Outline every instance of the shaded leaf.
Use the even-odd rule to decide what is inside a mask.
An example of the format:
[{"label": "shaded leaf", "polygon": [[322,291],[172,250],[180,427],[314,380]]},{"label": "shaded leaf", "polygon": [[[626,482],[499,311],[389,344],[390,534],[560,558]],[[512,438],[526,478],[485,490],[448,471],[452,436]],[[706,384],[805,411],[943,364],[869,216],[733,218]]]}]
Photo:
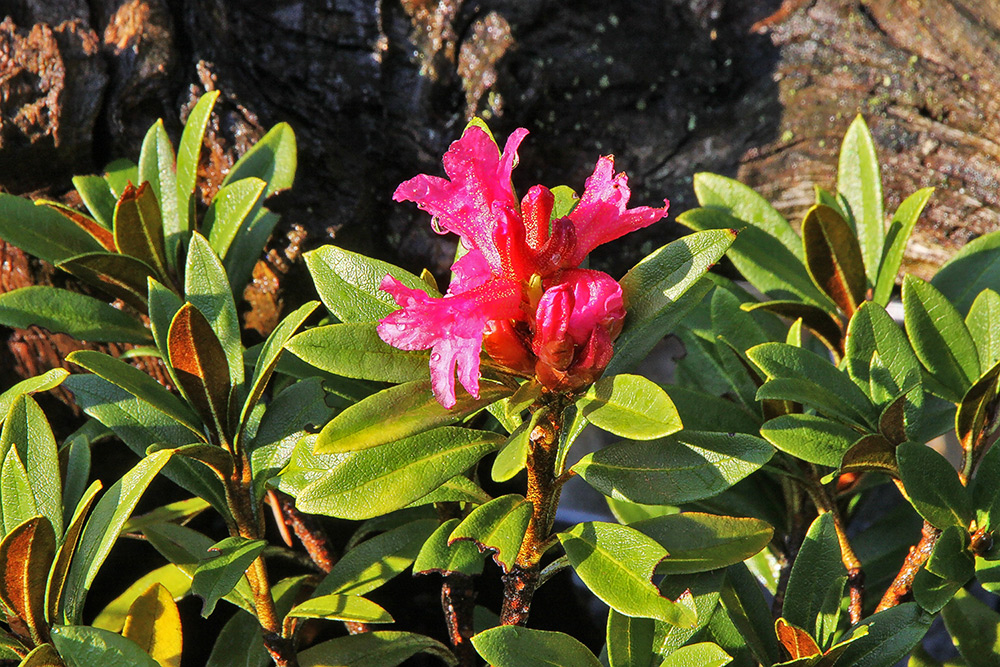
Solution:
[{"label": "shaded leaf", "polygon": [[58,212],[46,206],[36,206],[31,200],[0,192],[0,239],[19,248],[26,253],[53,264],[75,255],[103,250],[102,245],[88,233]]},{"label": "shaded leaf", "polygon": [[144,183],[136,189],[128,185],[117,203],[114,218],[114,240],[118,252],[136,258],[153,268],[161,281],[167,282],[168,278],[166,251],[164,236],[164,226],[156,196],[148,183]]},{"label": "shaded leaf", "polygon": [[763,664],[772,664],[778,661],[778,648],[774,631],[770,621],[771,617],[769,608],[757,579],[750,573],[745,564],[736,564],[727,568],[725,582],[721,589],[721,599],[726,611],[756,659]]},{"label": "shaded leaf", "polygon": [[195,307],[188,302],[177,312],[170,326],[168,340],[170,365],[174,368],[179,385],[206,423],[214,425],[216,432],[222,436],[229,435],[229,418],[230,374],[223,348],[204,315]]},{"label": "shaded leaf", "polygon": [[104,667],[159,667],[158,663],[154,660],[136,644],[130,640],[117,634],[89,626],[68,625],[53,628],[53,643],[69,667],[93,667],[98,664]]},{"label": "shaded leaf", "polygon": [[30,286],[17,289],[0,295],[0,324],[14,328],[43,327],[54,333],[64,333],[81,340],[100,342],[147,343],[151,341],[150,333],[139,320],[93,297],[49,286]]},{"label": "shaded leaf", "polygon": [[[811,525],[793,564],[782,609],[782,615],[789,624],[805,630],[821,645],[826,645],[832,630],[836,628],[840,610],[841,595],[846,582],[846,574],[832,514],[826,513],[820,515]],[[836,602],[832,610],[825,606],[826,600],[832,596]]]},{"label": "shaded leaf", "polygon": [[796,301],[767,301],[762,303],[742,304],[742,308],[750,312],[761,310],[769,312],[791,320],[801,319],[803,324],[827,347],[838,354],[842,348],[844,336],[839,324],[828,311],[816,306]]},{"label": "shaded leaf", "polygon": [[635,618],[623,615],[614,610],[609,611],[606,632],[606,645],[608,662],[611,667],[650,667],[654,657],[653,647],[654,631],[654,620],[645,618]]},{"label": "shaded leaf", "polygon": [[957,473],[944,456],[928,446],[907,442],[898,446],[896,452],[900,476],[910,502],[923,518],[942,531],[952,525],[967,529],[973,517],[972,504],[966,488],[961,483]]},{"label": "shaded leaf", "polygon": [[421,653],[427,653],[436,657],[451,667],[457,666],[457,661],[449,649],[435,640],[417,634],[402,632],[376,631],[326,641],[299,653],[298,658],[300,667],[327,667],[335,665],[346,667],[395,667],[414,655]]},{"label": "shaded leaf", "polygon": [[34,203],[38,206],[46,206],[57,211],[73,223],[86,232],[106,250],[114,253],[115,247],[113,234],[105,227],[92,218],[65,204],[59,202],[41,199],[37,199]]},{"label": "shaded leaf", "polygon": [[483,568],[484,556],[474,542],[467,540],[457,541],[449,544],[449,536],[462,520],[453,518],[442,523],[423,544],[413,564],[413,574],[427,574],[432,572],[444,575],[455,573],[465,574],[471,576],[480,574]]},{"label": "shaded leaf", "polygon": [[1000,232],[991,232],[973,240],[966,244],[936,272],[931,282],[954,306],[959,313],[967,312],[977,295],[984,289],[1000,290]]},{"label": "shaded leaf", "polygon": [[684,512],[629,523],[630,527],[650,537],[667,550],[668,556],[658,564],[657,572],[667,574],[686,574],[717,569],[740,563],[765,548],[770,541],[774,531],[772,527],[760,519],[731,517],[695,512]]},{"label": "shaded leaf", "polygon": [[816,205],[808,210],[802,224],[802,231],[807,270],[814,281],[838,306],[849,317],[864,299],[866,288],[865,268],[857,238],[846,221],[833,209],[823,205]]},{"label": "shaded leaf", "polygon": [[252,540],[240,537],[228,537],[210,547],[208,551],[213,552],[208,559],[199,562],[191,583],[191,593],[202,598],[204,603],[201,612],[202,616],[206,618],[212,613],[219,599],[230,593],[243,577],[245,572],[268,544],[265,540]]},{"label": "shaded leaf", "polygon": [[153,268],[140,259],[127,255],[101,252],[74,256],[58,263],[57,267],[85,282],[97,287],[113,298],[118,298],[139,311],[146,312],[147,288],[148,279],[157,275]]},{"label": "shaded leaf", "polygon": [[203,236],[196,232],[192,236],[188,251],[185,273],[185,299],[203,315],[221,344],[233,386],[241,386],[244,380],[243,359],[239,321],[230,285],[222,264]]},{"label": "shaded leaf", "polygon": [[952,601],[943,609],[942,614],[945,624],[963,658],[971,665],[989,665],[996,664],[1000,648],[1000,614],[991,609],[967,592],[959,590]]},{"label": "shaded leaf", "polygon": [[124,626],[127,617],[134,602],[145,593],[159,586],[167,590],[172,601],[180,600],[190,592],[191,577],[183,572],[175,564],[168,564],[155,569],[136,580],[121,594],[105,606],[94,619],[91,625],[113,632],[120,632]]}]

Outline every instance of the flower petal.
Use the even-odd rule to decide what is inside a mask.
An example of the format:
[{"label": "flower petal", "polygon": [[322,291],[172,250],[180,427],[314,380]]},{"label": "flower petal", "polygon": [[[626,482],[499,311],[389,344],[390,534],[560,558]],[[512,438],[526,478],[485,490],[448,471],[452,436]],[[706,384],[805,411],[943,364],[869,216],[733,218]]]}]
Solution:
[{"label": "flower petal", "polygon": [[615,176],[613,157],[605,156],[599,159],[593,173],[587,180],[584,192],[579,202],[569,216],[576,227],[577,244],[570,259],[564,266],[575,267],[597,246],[654,223],[667,215],[669,202],[665,200],[663,208],[641,207],[626,209],[631,194],[627,184],[627,177],[623,172]]}]

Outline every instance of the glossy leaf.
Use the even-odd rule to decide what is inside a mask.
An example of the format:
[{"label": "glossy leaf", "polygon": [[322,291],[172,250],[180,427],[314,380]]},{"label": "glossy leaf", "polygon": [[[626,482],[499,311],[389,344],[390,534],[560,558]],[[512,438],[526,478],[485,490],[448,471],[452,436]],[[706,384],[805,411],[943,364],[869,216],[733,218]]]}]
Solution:
[{"label": "glossy leaf", "polygon": [[806,630],[790,623],[785,618],[778,618],[775,623],[775,632],[782,645],[794,661],[804,658],[810,658],[821,655],[822,652],[815,639]]},{"label": "glossy leaf", "polygon": [[484,552],[492,552],[494,560],[504,573],[510,572],[521,547],[532,513],[532,504],[521,495],[511,494],[496,498],[476,508],[457,526],[448,539],[448,544],[453,545],[460,540],[471,540]]},{"label": "glossy leaf", "polygon": [[711,642],[700,642],[680,648],[671,654],[661,662],[659,667],[684,667],[697,664],[702,667],[722,667],[731,663],[734,659],[717,645]]},{"label": "glossy leaf", "polygon": [[190,228],[186,216],[182,219],[180,215],[178,203],[178,186],[174,150],[161,119],[151,126],[144,138],[140,152],[138,168],[138,183],[143,184],[147,182],[155,195],[162,219],[162,233],[165,240],[164,246],[167,266],[172,270],[176,267],[177,253],[183,234]]},{"label": "glossy leaf", "polygon": [[204,316],[221,344],[233,386],[241,386],[244,380],[242,350],[239,321],[229,282],[222,264],[203,236],[195,232],[192,236],[188,251],[185,273],[185,299]]},{"label": "glossy leaf", "polygon": [[959,590],[954,599],[941,611],[944,622],[960,653],[970,665],[983,665],[994,664],[1000,651],[1000,614],[991,609],[967,592]]},{"label": "glossy leaf", "polygon": [[47,643],[50,637],[46,614],[46,592],[49,569],[56,552],[56,535],[47,519],[40,517],[34,517],[12,528],[0,543],[0,562],[3,566],[3,576],[0,580],[0,601],[26,625],[35,644]]},{"label": "glossy leaf", "polygon": [[495,627],[479,633],[472,638],[472,642],[479,654],[493,667],[534,667],[540,664],[548,665],[552,667],[599,667],[601,663],[597,659],[581,642],[566,634],[508,625]]},{"label": "glossy leaf", "polygon": [[658,563],[666,556],[666,550],[655,541],[630,527],[600,522],[585,522],[577,525],[558,535],[567,556],[577,574],[594,594],[613,609],[627,616],[653,618],[681,627],[693,626],[697,619],[690,596],[682,596],[676,602],[662,596],[651,580]]},{"label": "glossy leaf", "polygon": [[270,129],[257,143],[241,156],[224,180],[222,186],[250,177],[257,177],[269,184],[264,197],[292,187],[297,163],[297,147],[295,135],[290,125],[286,123],[279,123]]},{"label": "glossy leaf", "polygon": [[837,190],[847,201],[856,221],[858,239],[869,279],[874,285],[877,277],[886,234],[884,218],[881,176],[873,140],[864,120],[859,113],[846,132],[841,148],[838,167]]},{"label": "glossy leaf", "polygon": [[230,374],[223,348],[204,315],[196,307],[186,303],[178,312],[170,326],[168,337],[170,364],[174,369],[179,384],[206,424],[212,425],[219,435],[229,435],[229,422]]},{"label": "glossy leaf", "polygon": [[81,340],[100,342],[147,343],[151,341],[150,333],[139,320],[93,297],[58,288],[40,285],[20,288],[0,295],[0,324],[14,328],[43,327],[54,333],[64,333]]},{"label": "glossy leaf", "polygon": [[8,532],[21,523],[40,514],[36,505],[26,470],[15,447],[10,447],[4,455],[0,469],[0,514],[2,514],[4,532]]},{"label": "glossy leaf", "polygon": [[689,388],[678,384],[664,387],[675,406],[686,428],[690,430],[703,431],[715,430],[721,432],[736,432],[756,435],[760,426],[759,415],[755,416],[744,410],[732,401]]},{"label": "glossy leaf", "polygon": [[436,519],[422,519],[405,524],[366,540],[345,553],[313,592],[314,597],[331,594],[352,595],[363,595],[379,587],[402,572],[412,564],[424,543],[437,527]]},{"label": "glossy leaf", "polygon": [[201,232],[207,236],[210,245],[219,257],[225,259],[234,240],[248,218],[256,209],[268,184],[258,178],[250,177],[232,183],[219,190],[206,211]]},{"label": "glossy leaf", "polygon": [[53,643],[69,667],[91,667],[98,665],[105,667],[159,667],[158,663],[133,641],[114,633],[89,626],[73,625],[53,627]]},{"label": "glossy leaf", "polygon": [[807,270],[814,281],[838,306],[849,317],[864,299],[866,288],[865,266],[858,241],[849,225],[835,210],[823,205],[816,205],[808,210],[802,224],[802,231]]},{"label": "glossy leaf", "polygon": [[[480,382],[479,399],[461,391],[457,392],[456,404],[450,408],[443,407],[432,394],[430,379],[415,381],[391,387],[366,398],[342,411],[322,429],[317,440],[317,453],[347,452],[368,449],[454,423],[494,402],[512,394],[514,389],[501,384],[485,381]],[[386,421],[386,415],[393,415],[392,421]]]},{"label": "glossy leaf", "polygon": [[298,334],[286,343],[286,348],[305,362],[324,371],[353,378],[398,383],[427,378],[430,355],[429,351],[403,351],[386,344],[377,334],[375,322],[351,322],[312,328]]},{"label": "glossy leaf", "polygon": [[859,439],[844,453],[840,465],[840,472],[859,472],[872,471],[883,472],[899,479],[899,472],[896,457],[896,443],[890,441],[880,434],[870,434]]},{"label": "glossy leaf", "polygon": [[65,586],[73,560],[90,508],[102,486],[100,480],[95,480],[82,495],[67,523],[66,531],[56,553],[49,577],[46,603],[47,611],[46,617],[53,623],[59,617],[59,611],[62,606]]},{"label": "glossy leaf", "polygon": [[778,661],[778,648],[768,605],[764,598],[760,584],[747,568],[745,564],[736,564],[727,568],[725,582],[721,589],[721,601],[726,611],[756,659],[763,664],[772,664]]},{"label": "glossy leaf", "polygon": [[990,288],[980,293],[973,302],[965,319],[965,323],[976,346],[980,361],[981,369],[990,369],[1000,362],[1000,330],[993,325],[1000,320],[1000,294]]},{"label": "glossy leaf", "polygon": [[982,527],[987,527],[992,530],[1000,527],[1000,448],[991,447],[982,458],[969,486],[971,491],[973,506],[976,512],[977,523]]},{"label": "glossy leaf", "polygon": [[205,667],[272,667],[273,663],[265,647],[259,623],[253,615],[238,609],[219,632]]},{"label": "glossy leaf", "polygon": [[72,180],[73,186],[77,191],[95,221],[107,230],[111,230],[113,225],[113,215],[117,197],[112,191],[104,177],[97,175],[73,176]]},{"label": "glossy leaf", "polygon": [[471,576],[480,574],[483,570],[484,556],[473,541],[463,540],[449,544],[449,536],[462,520],[453,518],[442,523],[423,544],[413,564],[413,574],[439,573],[443,575],[458,573]]},{"label": "glossy leaf", "polygon": [[[836,628],[840,610],[841,595],[846,582],[846,573],[832,515],[827,513],[819,516],[812,524],[793,564],[782,610],[782,615],[788,623],[803,629],[813,636],[821,646],[826,646],[832,632]],[[825,606],[826,601],[832,597],[836,603],[832,609]]]},{"label": "glossy leaf", "polygon": [[668,556],[657,565],[657,572],[665,574],[686,574],[717,569],[740,563],[765,548],[772,538],[774,531],[772,527],[760,519],[731,517],[695,512],[683,512],[629,523],[629,527],[641,532],[654,540],[667,550]]},{"label": "glossy leaf", "polygon": [[53,264],[75,255],[103,250],[101,244],[85,231],[58,212],[46,206],[36,206],[31,200],[0,192],[0,239],[17,247],[26,253]]},{"label": "glossy leaf", "polygon": [[181,620],[177,607],[170,592],[162,584],[156,583],[134,601],[125,620],[122,635],[134,642],[162,667],[180,667],[182,646]]},{"label": "glossy leaf", "polygon": [[759,438],[743,434],[736,434],[683,431],[663,440],[617,444],[584,456],[572,469],[597,490],[610,497],[639,503],[676,505],[706,498],[716,495],[759,468],[770,459],[774,451],[769,444]]},{"label": "glossy leaf", "polygon": [[117,203],[114,216],[114,240],[118,252],[136,258],[154,269],[160,280],[166,282],[168,274],[164,233],[164,226],[156,196],[149,183],[144,182],[139,188],[127,187]]},{"label": "glossy leaf", "polygon": [[[63,662],[55,648],[50,644],[43,644],[31,650],[18,665],[18,667],[65,667],[66,663]],[[9,655],[3,655],[4,658],[18,660],[21,656],[17,653],[12,651]]]},{"label": "glossy leaf", "polygon": [[55,265],[79,279],[100,289],[111,297],[120,299],[140,312],[146,312],[147,286],[148,279],[157,276],[156,271],[146,262],[128,255],[100,252],[73,256]]},{"label": "glossy leaf", "polygon": [[838,468],[844,455],[859,438],[861,434],[853,428],[817,415],[797,413],[779,416],[764,423],[760,428],[760,434],[776,448],[793,456],[808,462]]},{"label": "glossy leaf", "polygon": [[[921,376],[919,362],[902,330],[880,304],[863,303],[849,323],[845,348],[845,365],[849,375],[859,387],[868,392],[871,386],[872,355],[878,354],[880,361],[892,379],[893,396],[919,383]],[[918,408],[920,403],[914,403]]]},{"label": "glossy leaf", "polygon": [[652,381],[638,375],[619,374],[602,378],[592,385],[578,402],[578,409],[588,421],[602,429],[622,437],[640,440],[650,440],[667,436],[682,428],[681,420],[674,405],[665,391]]},{"label": "glossy leaf", "polygon": [[353,667],[395,667],[418,653],[429,653],[451,667],[456,667],[457,661],[450,650],[439,642],[421,635],[404,632],[376,631],[326,641],[299,653],[298,660],[300,667],[328,667],[346,665]]},{"label": "glossy leaf", "polygon": [[167,590],[171,599],[176,601],[185,597],[190,592],[191,577],[183,572],[175,564],[168,564],[155,569],[136,580],[122,593],[103,608],[94,619],[91,625],[114,632],[120,632],[133,605],[138,598],[149,591],[159,586]]},{"label": "glossy leaf", "polygon": [[886,235],[882,257],[874,284],[872,300],[879,305],[886,306],[889,302],[899,272],[906,247],[918,219],[934,191],[934,188],[922,188],[907,197],[900,205],[893,217]]},{"label": "glossy leaf", "polygon": [[172,452],[168,450],[155,453],[145,458],[108,489],[96,505],[84,529],[68,574],[62,608],[62,617],[71,623],[78,622],[82,614],[85,597],[98,571],[111,549],[122,527],[150,482],[170,458]]},{"label": "glossy leaf", "polygon": [[959,480],[958,474],[944,456],[927,446],[909,442],[897,446],[897,460],[903,485],[913,506],[922,517],[936,527],[943,530],[953,525],[967,529],[973,517],[972,504],[967,490]]},{"label": "glossy leaf", "polygon": [[113,252],[115,248],[113,234],[91,217],[66,204],[49,200],[35,199],[36,206],[45,206],[57,211],[77,226],[86,232],[106,250]]},{"label": "glossy leaf", "polygon": [[982,454],[982,449],[997,407],[998,395],[998,386],[1000,386],[1000,362],[973,384],[963,397],[956,412],[956,437],[969,459],[976,462]]},{"label": "glossy leaf", "polygon": [[209,548],[210,556],[198,564],[191,583],[191,593],[202,598],[204,603],[201,612],[202,616],[206,618],[212,613],[219,599],[230,593],[243,577],[245,572],[261,553],[267,544],[265,540],[251,540],[239,537],[228,537]]},{"label": "glossy leaf", "polygon": [[289,613],[288,617],[309,618],[318,618],[322,619],[364,623],[390,623],[395,622],[388,612],[377,604],[362,597],[342,594],[329,594],[323,596],[311,598],[295,606]]},{"label": "glossy leaf", "polygon": [[654,620],[645,618],[636,618],[623,615],[611,609],[608,615],[606,634],[606,648],[609,667],[650,667],[654,658],[653,646],[654,632]]},{"label": "glossy leaf", "polygon": [[466,470],[487,453],[497,448],[503,439],[495,434],[455,427],[443,427],[370,449],[333,455],[317,456],[308,451],[308,447],[298,447],[279,482],[279,487],[297,497],[297,506],[301,511],[353,519],[366,519],[401,508],[433,491],[445,481]]},{"label": "glossy leaf", "polygon": [[16,448],[19,460],[24,466],[35,507],[48,519],[57,536],[61,536],[63,532],[62,486],[58,451],[53,433],[43,411],[30,395],[22,395],[11,406],[0,437],[0,451],[5,457],[9,449]]},{"label": "glossy leaf", "polygon": [[964,246],[934,274],[932,283],[955,307],[961,313],[965,313],[982,290],[989,288],[1000,292],[1000,232],[991,232],[971,241]]},{"label": "glossy leaf", "polygon": [[13,402],[21,396],[49,390],[58,386],[69,376],[69,372],[62,368],[55,368],[44,373],[18,382],[0,394],[0,424],[5,419]]},{"label": "glossy leaf", "polygon": [[792,320],[801,319],[803,324],[827,347],[838,354],[842,348],[844,336],[839,324],[831,313],[820,307],[797,301],[767,301],[762,303],[754,303],[742,304],[742,308],[750,312],[761,310]]},{"label": "glossy leaf", "polygon": [[120,197],[128,183],[137,184],[141,182],[139,178],[138,166],[130,160],[123,158],[119,158],[106,165],[105,170],[105,179],[112,193],[116,199]]},{"label": "glossy leaf", "polygon": [[919,359],[934,378],[953,394],[944,398],[958,401],[980,375],[980,365],[975,345],[959,313],[934,286],[912,276],[904,278],[902,294],[907,335]]},{"label": "glossy leaf", "polygon": [[216,90],[206,92],[198,101],[188,115],[178,146],[176,164],[176,175],[178,195],[178,211],[181,218],[181,227],[186,229],[192,226],[190,216],[193,207],[191,199],[196,187],[198,170],[205,131],[215,103],[220,93]]}]

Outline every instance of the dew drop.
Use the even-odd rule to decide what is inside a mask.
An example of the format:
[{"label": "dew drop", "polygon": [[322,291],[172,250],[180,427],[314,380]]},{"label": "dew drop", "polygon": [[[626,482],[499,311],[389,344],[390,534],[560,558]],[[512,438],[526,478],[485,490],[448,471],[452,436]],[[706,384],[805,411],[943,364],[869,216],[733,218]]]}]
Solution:
[{"label": "dew drop", "polygon": [[430,355],[430,359],[432,362],[436,362],[440,360],[441,356],[439,352],[435,352]]},{"label": "dew drop", "polygon": [[406,330],[407,326],[405,323],[397,323],[395,326],[398,331],[402,331]]},{"label": "dew drop", "polygon": [[439,216],[433,216],[431,222],[431,226],[433,230],[438,234],[445,234],[448,232],[441,225]]}]

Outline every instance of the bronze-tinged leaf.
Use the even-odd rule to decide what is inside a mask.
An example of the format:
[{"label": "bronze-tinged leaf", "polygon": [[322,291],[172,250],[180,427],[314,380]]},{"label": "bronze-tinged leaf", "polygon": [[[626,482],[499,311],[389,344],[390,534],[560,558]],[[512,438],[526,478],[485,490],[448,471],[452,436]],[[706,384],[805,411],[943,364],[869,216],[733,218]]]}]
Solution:
[{"label": "bronze-tinged leaf", "polygon": [[828,312],[816,306],[796,301],[771,301],[762,303],[744,304],[740,307],[746,311],[763,310],[794,321],[801,318],[804,325],[828,348],[839,358],[843,354],[844,334],[840,323]]},{"label": "bronze-tinged leaf", "polygon": [[114,215],[114,239],[117,250],[122,254],[134,257],[146,263],[155,270],[163,283],[170,284],[166,266],[164,234],[159,206],[154,192],[148,183],[144,183],[137,189],[129,184],[117,202]]},{"label": "bronze-tinged leaf", "polygon": [[168,336],[169,359],[176,372],[178,384],[206,424],[214,424],[218,435],[229,440],[229,397],[231,388],[228,364],[221,343],[204,315],[190,303],[186,303],[175,315],[169,329]]},{"label": "bronze-tinged leaf", "polygon": [[196,460],[210,468],[219,475],[221,479],[225,480],[231,477],[233,473],[233,458],[229,452],[215,445],[199,444],[191,444],[176,449],[175,454]]},{"label": "bronze-tinged leaf", "polygon": [[154,269],[140,259],[127,255],[112,253],[88,253],[70,258],[55,265],[83,281],[100,288],[113,298],[118,298],[143,313],[147,313],[148,278],[159,279]]},{"label": "bronze-tinged leaf", "polygon": [[849,318],[864,299],[866,290],[866,273],[858,240],[848,223],[833,209],[824,205],[814,205],[807,213],[802,224],[802,234],[808,272],[814,281],[838,306]]},{"label": "bronze-tinged leaf", "polygon": [[784,618],[778,618],[775,622],[775,632],[780,642],[789,653],[792,659],[807,658],[821,654],[821,650],[811,635],[804,630],[788,623]]},{"label": "bronze-tinged leaf", "polygon": [[161,583],[155,583],[135,600],[130,607],[121,635],[133,641],[148,654],[162,667],[180,667],[182,647],[181,622],[177,606],[170,592]]},{"label": "bronze-tinged leaf", "polygon": [[983,444],[982,434],[996,421],[998,402],[998,386],[1000,386],[1000,363],[997,363],[969,388],[958,407],[956,415],[956,434],[967,456],[977,462],[983,452],[972,451]]},{"label": "bronze-tinged leaf", "polygon": [[43,204],[58,212],[71,221],[90,235],[107,250],[113,252],[116,250],[115,242],[112,232],[102,226],[88,216],[76,210],[64,205],[54,202],[40,201],[36,204]]},{"label": "bronze-tinged leaf", "polygon": [[37,647],[27,654],[18,667],[67,667],[64,663],[54,647],[50,644],[44,644]]},{"label": "bronze-tinged leaf", "polygon": [[907,403],[907,394],[902,394],[885,407],[879,419],[879,432],[894,446],[907,441],[905,415]]},{"label": "bronze-tinged leaf", "polygon": [[899,472],[896,457],[896,445],[880,434],[870,434],[861,438],[851,446],[842,458],[840,473],[855,472],[879,472],[887,474],[899,480]]},{"label": "bronze-tinged leaf", "polygon": [[48,585],[48,618],[55,619],[59,610],[62,596],[74,554],[85,524],[85,519],[102,486],[99,480],[95,480],[85,492],[78,503],[70,522],[66,529],[64,539],[57,552]]},{"label": "bronze-tinged leaf", "polygon": [[25,623],[35,644],[42,644],[51,641],[45,614],[45,598],[48,575],[56,550],[56,537],[50,522],[45,517],[33,517],[15,527],[0,543],[0,562],[3,568],[3,576],[0,580],[0,600]]}]

